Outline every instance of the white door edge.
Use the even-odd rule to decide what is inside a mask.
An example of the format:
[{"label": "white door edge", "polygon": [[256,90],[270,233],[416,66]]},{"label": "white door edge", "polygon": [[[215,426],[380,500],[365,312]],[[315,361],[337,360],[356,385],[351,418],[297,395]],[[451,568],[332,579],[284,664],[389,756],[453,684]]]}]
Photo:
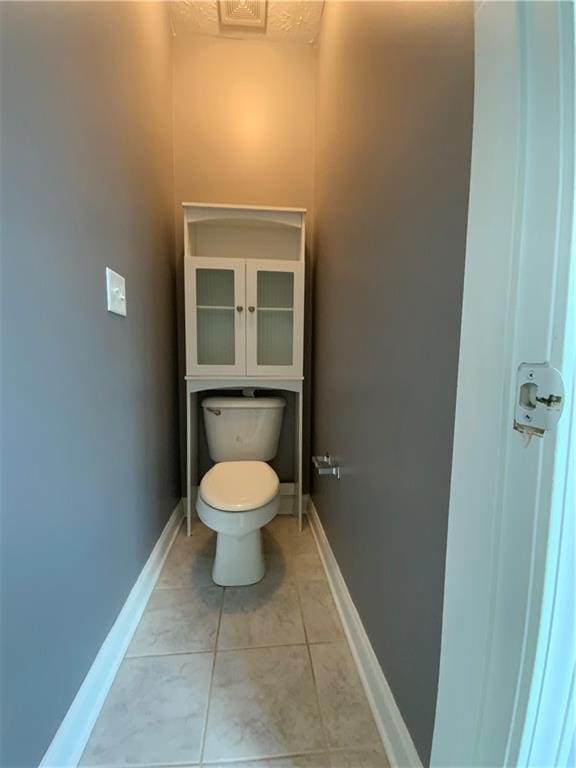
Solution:
[{"label": "white door edge", "polygon": [[[512,430],[516,399],[515,372],[520,363],[542,361],[561,368],[566,332],[566,305],[573,215],[574,153],[573,3],[514,3],[478,4],[476,14],[476,84],[472,173],[448,536],[440,672],[431,765],[436,766],[517,765],[526,720],[540,621],[551,505],[557,431],[530,440]],[[524,488],[519,479],[523,460],[530,469]]]}]

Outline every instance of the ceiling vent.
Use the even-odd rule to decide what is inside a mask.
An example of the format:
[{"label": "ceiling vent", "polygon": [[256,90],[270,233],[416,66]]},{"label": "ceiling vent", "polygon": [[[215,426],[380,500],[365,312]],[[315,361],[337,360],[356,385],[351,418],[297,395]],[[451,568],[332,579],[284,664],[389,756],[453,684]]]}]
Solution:
[{"label": "ceiling vent", "polygon": [[218,4],[219,10],[219,19],[221,27],[244,27],[256,30],[266,30],[267,0],[219,0]]}]

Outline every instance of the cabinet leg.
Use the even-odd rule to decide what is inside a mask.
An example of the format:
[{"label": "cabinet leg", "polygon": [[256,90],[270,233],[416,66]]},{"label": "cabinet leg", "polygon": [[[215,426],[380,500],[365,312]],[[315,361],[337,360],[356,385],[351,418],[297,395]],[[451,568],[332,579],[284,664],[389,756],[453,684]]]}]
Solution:
[{"label": "cabinet leg", "polygon": [[303,398],[303,392],[297,393],[297,442],[296,446],[297,460],[296,493],[297,491],[297,510],[299,531],[302,532],[303,518],[303,506],[302,502],[303,488]]},{"label": "cabinet leg", "polygon": [[191,466],[192,458],[191,454],[192,444],[191,396],[187,385],[186,392],[186,433],[187,445],[186,468],[186,515],[187,535],[191,536],[191,499],[192,495],[191,490]]}]

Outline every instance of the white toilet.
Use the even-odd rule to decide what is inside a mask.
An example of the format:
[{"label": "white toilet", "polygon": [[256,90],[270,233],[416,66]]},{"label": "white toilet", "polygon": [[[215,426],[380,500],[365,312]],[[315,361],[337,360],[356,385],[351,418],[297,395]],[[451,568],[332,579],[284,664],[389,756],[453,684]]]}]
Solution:
[{"label": "white toilet", "polygon": [[205,474],[200,484],[196,507],[199,517],[208,527],[217,532],[216,554],[212,572],[214,582],[222,586],[241,586],[255,583],[263,578],[265,571],[260,529],[276,516],[279,505],[279,480],[275,472],[266,462],[276,455],[286,401],[278,397],[209,397],[202,401],[205,429],[210,456],[217,464]]}]

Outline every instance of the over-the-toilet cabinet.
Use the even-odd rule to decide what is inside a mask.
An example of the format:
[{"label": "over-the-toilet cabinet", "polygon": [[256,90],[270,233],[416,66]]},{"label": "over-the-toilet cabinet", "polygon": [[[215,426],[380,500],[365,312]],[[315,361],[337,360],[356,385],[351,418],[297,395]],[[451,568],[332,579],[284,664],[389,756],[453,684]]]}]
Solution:
[{"label": "over-the-toilet cabinet", "polygon": [[195,489],[198,483],[198,398],[206,391],[255,389],[293,393],[294,418],[286,420],[294,429],[293,509],[301,527],[303,510],[302,479],[303,445],[303,337],[305,238],[305,209],[263,208],[212,204],[184,203],[185,302],[186,306],[186,363],[187,467],[186,471],[187,529],[190,535]]},{"label": "over-the-toilet cabinet", "polygon": [[193,205],[185,208],[186,376],[261,377],[302,378],[303,365],[304,255],[304,211],[294,210],[214,207]]}]

